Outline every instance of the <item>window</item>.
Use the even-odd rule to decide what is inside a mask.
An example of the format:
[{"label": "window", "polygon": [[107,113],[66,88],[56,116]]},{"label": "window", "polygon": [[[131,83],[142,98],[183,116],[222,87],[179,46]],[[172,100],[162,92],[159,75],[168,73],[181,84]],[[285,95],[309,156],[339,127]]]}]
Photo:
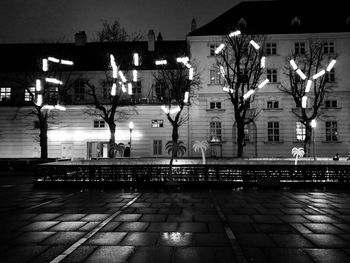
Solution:
[{"label": "window", "polygon": [[104,128],[105,126],[105,121],[103,120],[94,120],[94,128]]},{"label": "window", "polygon": [[159,81],[161,80],[157,81],[156,81],[155,85],[155,89],[156,97],[159,98],[164,97],[165,89],[166,85],[164,81]]},{"label": "window", "polygon": [[280,138],[279,133],[279,122],[268,122],[268,142],[278,142]]},{"label": "window", "polygon": [[296,122],[296,137],[297,141],[304,141],[306,134],[306,129],[305,125],[300,122]]},{"label": "window", "polygon": [[33,94],[31,95],[35,96],[35,87],[29,87],[28,90],[29,88],[29,92],[26,88],[25,91],[25,95],[24,100],[27,101],[32,101],[32,98],[30,94]]},{"label": "window", "polygon": [[244,140],[245,142],[249,142],[250,140],[250,134],[249,129],[250,131],[249,126],[250,125],[245,125],[244,128],[244,133],[245,135]]},{"label": "window", "polygon": [[325,121],[326,135],[326,141],[330,142],[334,141],[338,141],[338,139],[337,134],[338,136],[337,127],[337,121],[327,121],[326,123]]},{"label": "window", "polygon": [[328,108],[337,108],[337,100],[326,100],[325,103],[325,107]]},{"label": "window", "polygon": [[335,47],[334,49],[335,45],[334,42],[324,42],[324,54],[334,54],[335,50]]},{"label": "window", "polygon": [[210,109],[221,109],[221,102],[215,101],[217,102],[210,102]]},{"label": "window", "polygon": [[0,101],[9,101],[11,97],[11,88],[9,87],[1,87],[0,90]]},{"label": "window", "polygon": [[162,155],[162,140],[153,140],[153,155]]},{"label": "window", "polygon": [[300,55],[305,54],[305,42],[296,42],[295,45],[295,53],[296,55]]},{"label": "window", "polygon": [[301,21],[299,17],[295,17],[293,18],[291,23],[293,27],[300,26],[301,25]]},{"label": "window", "polygon": [[141,95],[141,81],[136,81],[138,82],[133,82],[132,91],[133,95]]},{"label": "window", "polygon": [[267,108],[270,109],[275,109],[279,108],[279,101],[275,100],[271,100],[267,101]]},{"label": "window", "polygon": [[209,140],[211,142],[221,142],[222,140],[222,133],[221,122],[215,121],[211,122],[210,123]]},{"label": "window", "polygon": [[210,84],[223,85],[224,83],[224,79],[221,75],[217,70],[212,69],[211,71],[210,69]]},{"label": "window", "polygon": [[269,79],[270,83],[277,83],[277,69],[267,69],[267,78]]},{"label": "window", "polygon": [[54,101],[58,99],[58,87],[56,86],[49,86],[47,89],[47,98],[50,103],[54,103]]},{"label": "window", "polygon": [[277,53],[277,44],[272,42],[268,42],[267,44],[266,42],[266,55],[276,55]]},{"label": "window", "polygon": [[75,99],[75,100],[79,101],[83,101],[85,97],[85,81],[81,79],[79,79],[74,82]]},{"label": "window", "polygon": [[217,44],[211,44],[209,45],[210,51],[210,56],[215,56],[216,54],[215,53],[216,47],[217,49]]},{"label": "window", "polygon": [[152,120],[152,128],[163,128],[164,127],[163,120]]},{"label": "window", "polygon": [[335,82],[335,70],[334,68],[332,69],[328,72],[329,71],[326,71],[326,75],[325,75],[327,83],[328,82]]}]

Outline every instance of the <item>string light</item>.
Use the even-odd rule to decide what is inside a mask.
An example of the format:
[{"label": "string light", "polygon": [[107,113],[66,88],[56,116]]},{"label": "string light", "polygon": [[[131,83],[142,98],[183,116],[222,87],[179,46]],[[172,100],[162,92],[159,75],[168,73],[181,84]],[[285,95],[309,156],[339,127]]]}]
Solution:
[{"label": "string light", "polygon": [[115,96],[116,95],[116,91],[117,87],[116,83],[113,83],[111,89],[111,96]]},{"label": "string light", "polygon": [[290,61],[290,65],[292,66],[293,70],[297,70],[298,68],[298,67],[293,59],[291,60]]},{"label": "string light", "polygon": [[215,50],[215,54],[217,55],[218,54],[225,48],[225,44],[221,43]]},{"label": "string light", "polygon": [[45,78],[45,81],[51,83],[61,85],[63,84],[63,82],[55,78]]},{"label": "string light", "polygon": [[254,95],[255,90],[251,89],[250,90],[245,93],[247,94],[244,94],[243,99],[245,100],[249,98],[253,93]]},{"label": "string light", "polygon": [[258,49],[259,51],[260,47],[254,40],[250,40],[249,44],[250,43],[257,51]]},{"label": "string light", "polygon": [[312,83],[312,81],[310,80],[308,80],[306,86],[305,91],[307,94],[310,90]]},{"label": "string light", "polygon": [[230,33],[229,36],[229,37],[233,37],[237,36],[241,34],[241,31],[240,30],[236,30],[236,31]]},{"label": "string light", "polygon": [[156,60],[155,63],[157,65],[167,65],[167,60]]},{"label": "string light", "polygon": [[314,75],[313,76],[314,81],[315,80],[320,77],[324,75],[326,72],[325,70],[321,70],[321,71]]},{"label": "string light", "polygon": [[131,95],[133,94],[132,87],[132,83],[129,82],[128,85],[128,94]]},{"label": "string light", "polygon": [[305,80],[307,78],[305,74],[299,69],[297,69],[296,72],[301,78],[303,80]]},{"label": "string light", "polygon": [[269,79],[265,79],[263,82],[258,85],[259,90],[260,89],[264,87],[268,82],[269,84]]},{"label": "string light", "polygon": [[326,71],[329,71],[327,72],[331,71],[331,70],[334,66],[336,62],[336,60],[332,59],[329,65],[327,66]]},{"label": "string light", "polygon": [[133,56],[134,65],[137,66],[139,66],[139,54],[138,53],[134,53]]},{"label": "string light", "polygon": [[184,95],[184,103],[188,103],[189,97],[189,93],[187,90]]},{"label": "string light", "polygon": [[42,69],[44,72],[48,71],[48,60],[47,59],[43,59],[42,62]]}]

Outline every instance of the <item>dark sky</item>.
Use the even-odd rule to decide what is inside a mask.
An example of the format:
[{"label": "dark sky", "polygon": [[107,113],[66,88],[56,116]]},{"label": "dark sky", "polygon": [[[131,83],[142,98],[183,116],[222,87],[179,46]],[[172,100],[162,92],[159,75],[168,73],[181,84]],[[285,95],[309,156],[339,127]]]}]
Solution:
[{"label": "dark sky", "polygon": [[96,32],[100,27],[103,20],[112,21],[117,18],[124,27],[130,32],[136,31],[146,35],[149,29],[153,29],[155,33],[162,32],[163,38],[166,40],[184,39],[190,28],[191,21],[193,17],[197,19],[197,27],[202,26],[238,3],[242,0],[127,0],[0,0],[0,43],[14,43],[52,41],[56,41],[73,42],[75,32],[85,30],[90,41],[96,36]]}]

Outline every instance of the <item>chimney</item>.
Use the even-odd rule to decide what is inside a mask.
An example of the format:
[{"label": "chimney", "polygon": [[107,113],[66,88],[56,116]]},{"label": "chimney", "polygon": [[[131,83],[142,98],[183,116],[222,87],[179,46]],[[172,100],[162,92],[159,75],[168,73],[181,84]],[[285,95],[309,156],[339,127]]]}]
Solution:
[{"label": "chimney", "polygon": [[157,41],[163,41],[163,38],[161,33],[160,31],[157,37]]},{"label": "chimney", "polygon": [[155,35],[153,30],[150,30],[148,33],[148,51],[153,52],[155,51]]},{"label": "chimney", "polygon": [[75,45],[78,46],[83,46],[85,45],[87,41],[87,37],[85,31],[81,31],[75,34]]},{"label": "chimney", "polygon": [[195,30],[196,30],[196,26],[197,28],[196,23],[196,22],[195,18],[193,18],[191,24],[191,32]]}]

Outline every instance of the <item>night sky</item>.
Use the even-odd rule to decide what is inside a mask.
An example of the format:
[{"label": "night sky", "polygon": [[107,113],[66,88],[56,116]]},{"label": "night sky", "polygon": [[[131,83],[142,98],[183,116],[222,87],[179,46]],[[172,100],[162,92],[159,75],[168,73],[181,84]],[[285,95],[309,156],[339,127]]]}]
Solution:
[{"label": "night sky", "polygon": [[111,22],[115,19],[118,18],[122,26],[126,28],[128,32],[138,32],[146,35],[149,29],[153,29],[157,36],[158,32],[162,33],[164,40],[173,40],[184,39],[189,32],[192,18],[196,19],[198,27],[202,26],[240,2],[241,0],[142,0],[69,0],[0,0],[0,43],[49,42],[72,42],[74,38],[75,33],[83,30],[87,32],[89,42],[96,38],[96,32],[101,26],[103,19]]}]

